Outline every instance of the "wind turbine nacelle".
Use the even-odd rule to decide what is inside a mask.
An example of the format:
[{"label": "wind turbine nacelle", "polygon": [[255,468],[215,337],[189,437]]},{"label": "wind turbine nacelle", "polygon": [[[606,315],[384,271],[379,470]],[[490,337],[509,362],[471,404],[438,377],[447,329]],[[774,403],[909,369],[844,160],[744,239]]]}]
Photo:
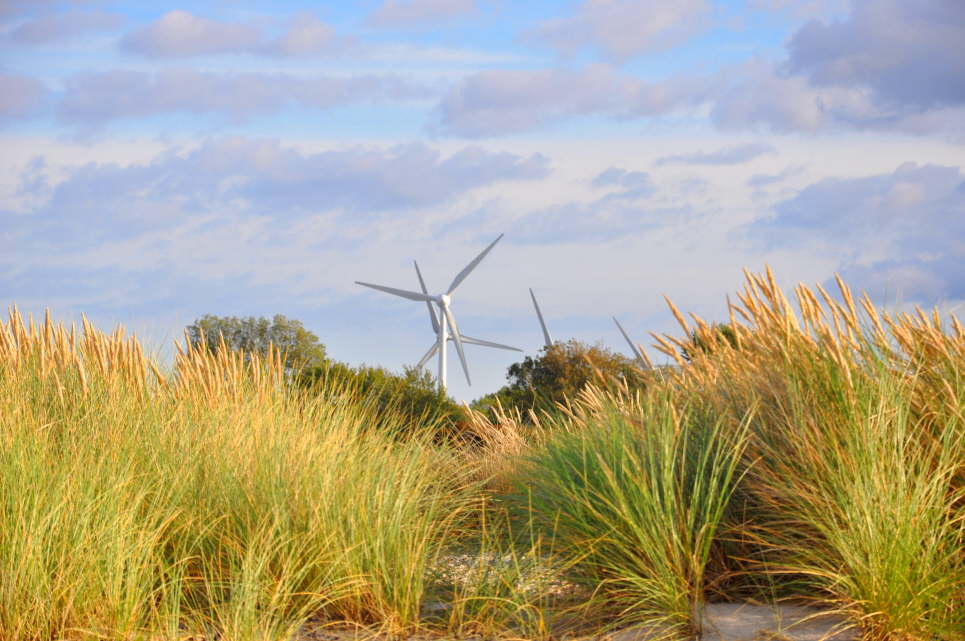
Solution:
[{"label": "wind turbine nacelle", "polygon": [[444,307],[448,307],[451,301],[451,297],[447,294],[442,294],[438,297],[440,304]]}]

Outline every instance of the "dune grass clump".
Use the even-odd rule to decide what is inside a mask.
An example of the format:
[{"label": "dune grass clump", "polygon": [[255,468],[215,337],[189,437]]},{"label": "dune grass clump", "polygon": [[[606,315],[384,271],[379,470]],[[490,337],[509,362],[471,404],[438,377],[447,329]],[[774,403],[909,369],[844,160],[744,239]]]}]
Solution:
[{"label": "dune grass clump", "polygon": [[564,555],[571,558],[573,578],[594,593],[589,605],[601,608],[615,625],[648,623],[673,636],[699,633],[705,586],[705,572],[720,521],[739,477],[738,465],[746,444],[746,429],[726,430],[711,416],[677,401],[669,389],[619,398],[590,389],[564,414],[543,425],[551,434],[543,445],[530,454],[517,476],[517,509],[538,519]]},{"label": "dune grass clump", "polygon": [[426,569],[466,507],[471,487],[449,451],[433,443],[430,434],[397,437],[392,414],[377,412],[344,389],[304,395],[284,386],[280,355],[247,359],[226,350],[188,349],[180,352],[174,372],[165,377],[132,339],[99,333],[87,324],[80,334],[47,321],[38,327],[15,312],[0,328],[0,580],[0,637],[21,639],[130,638],[157,633],[180,639],[188,632],[216,634],[233,639],[285,639],[308,618],[379,625],[393,631],[418,627]]},{"label": "dune grass clump", "polygon": [[[740,526],[759,563],[745,567],[746,573],[771,576],[795,593],[848,612],[869,639],[961,639],[965,633],[965,379],[965,332],[955,319],[945,328],[937,314],[880,314],[866,297],[856,305],[850,290],[839,280],[840,300],[818,287],[819,296],[802,285],[795,291],[800,314],[796,314],[769,272],[763,277],[750,275],[739,305],[733,305],[730,340],[695,316],[695,330],[674,310],[685,332],[705,345],[674,373],[669,383],[711,407],[737,427],[748,406],[757,406],[745,457],[746,477],[734,500],[746,521]],[[664,351],[676,357],[686,341],[659,336]]]}]

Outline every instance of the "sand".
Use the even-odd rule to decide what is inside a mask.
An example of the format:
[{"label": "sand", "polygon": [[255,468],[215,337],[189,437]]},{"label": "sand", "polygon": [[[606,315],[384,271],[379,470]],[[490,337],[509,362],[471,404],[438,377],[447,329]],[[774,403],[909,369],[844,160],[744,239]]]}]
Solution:
[{"label": "sand", "polygon": [[[809,607],[785,605],[776,606],[743,604],[718,603],[707,605],[704,613],[702,641],[852,641],[859,638],[860,634],[855,628],[845,629],[848,625],[846,618]],[[607,635],[598,641],[644,641],[654,636],[655,628],[645,626],[640,628],[624,630]]]},{"label": "sand", "polygon": [[[860,637],[858,630],[852,627],[847,630],[848,624],[845,618],[810,607],[787,605],[772,606],[762,605],[718,603],[707,605],[703,619],[703,633],[700,641],[854,641]],[[328,627],[305,630],[298,637],[298,641],[352,641],[364,639],[375,641],[395,641],[392,637],[358,631],[339,630]],[[572,641],[648,641],[656,636],[660,629],[653,626],[642,626],[618,631],[602,636],[577,638]],[[450,639],[418,635],[410,641],[455,641]],[[491,641],[480,637],[468,637],[465,641]]]}]

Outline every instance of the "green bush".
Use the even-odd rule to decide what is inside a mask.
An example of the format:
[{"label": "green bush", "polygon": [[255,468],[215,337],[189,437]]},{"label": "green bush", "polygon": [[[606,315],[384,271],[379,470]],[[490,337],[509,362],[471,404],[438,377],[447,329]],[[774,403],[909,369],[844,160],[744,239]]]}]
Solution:
[{"label": "green bush", "polygon": [[443,392],[428,372],[408,369],[401,375],[393,373],[384,368],[367,366],[351,367],[343,363],[329,361],[324,366],[303,370],[297,378],[298,385],[308,390],[317,389],[329,391],[335,389],[343,390],[371,405],[380,413],[390,413],[403,423],[398,427],[406,431],[434,426],[437,430],[446,431],[457,429],[466,417],[463,408]]},{"label": "green bush", "polygon": [[643,379],[637,365],[629,358],[598,345],[588,345],[574,339],[567,342],[559,342],[541,350],[540,355],[535,358],[528,356],[522,361],[510,366],[507,373],[508,384],[497,391],[473,402],[472,408],[492,415],[497,405],[507,410],[519,410],[524,419],[530,411],[553,411],[557,405],[575,397],[590,383],[605,387],[612,386],[638,388],[643,385]]}]

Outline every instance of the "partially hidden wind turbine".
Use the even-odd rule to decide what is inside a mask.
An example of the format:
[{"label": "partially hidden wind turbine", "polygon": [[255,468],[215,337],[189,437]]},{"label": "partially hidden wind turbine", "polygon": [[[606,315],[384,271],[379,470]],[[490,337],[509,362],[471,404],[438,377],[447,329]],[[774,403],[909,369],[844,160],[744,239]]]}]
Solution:
[{"label": "partially hidden wind turbine", "polygon": [[644,355],[638,346],[632,341],[627,333],[614,315],[612,319],[629,345],[632,351],[643,367],[649,367],[649,362]]},{"label": "partially hidden wind turbine", "polygon": [[[451,339],[454,343],[468,384],[472,385],[463,348],[464,343],[517,351],[523,351],[516,348],[469,337],[461,334],[450,307],[452,295],[456,289],[484,258],[503,236],[502,233],[460,272],[456,276],[445,293],[429,296],[417,264],[415,266],[420,283],[421,292],[410,291],[358,281],[357,284],[412,300],[425,302],[429,311],[431,323],[436,335],[436,341],[419,363],[418,367],[422,367],[434,354],[438,353],[438,379],[442,388],[446,389],[447,369],[447,344]],[[434,303],[438,308],[438,313],[433,307]]]},{"label": "partially hidden wind turbine", "polygon": [[529,289],[531,297],[544,337],[544,345],[546,349],[548,349],[553,346],[554,342],[549,332],[532,288]]}]

